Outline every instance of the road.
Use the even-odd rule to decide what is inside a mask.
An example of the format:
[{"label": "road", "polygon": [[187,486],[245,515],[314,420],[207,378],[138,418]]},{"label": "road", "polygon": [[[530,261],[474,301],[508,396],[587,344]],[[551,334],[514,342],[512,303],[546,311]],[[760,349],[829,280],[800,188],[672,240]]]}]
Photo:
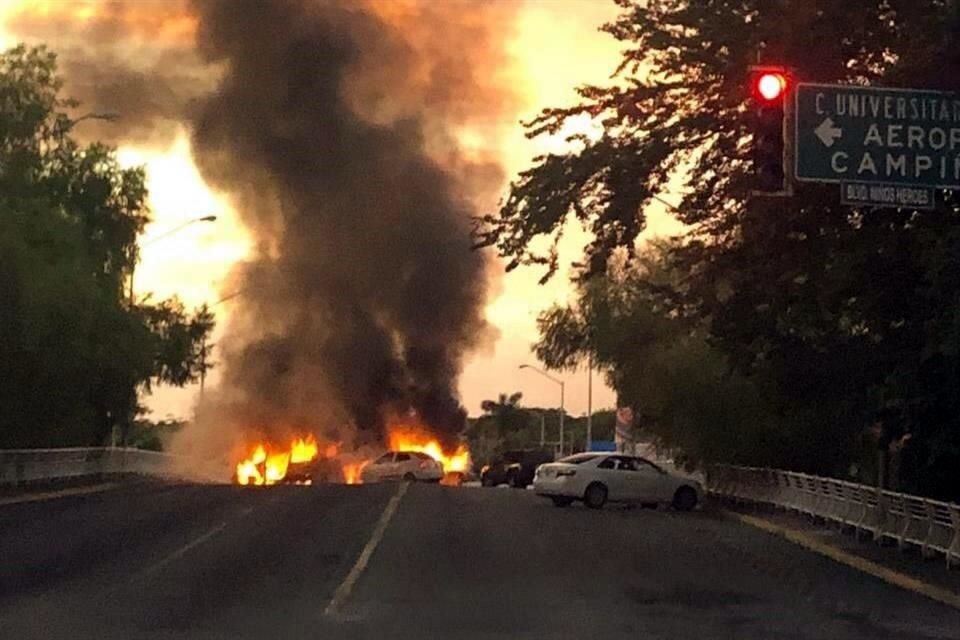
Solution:
[{"label": "road", "polygon": [[650,638],[960,638],[960,612],[896,588],[712,512],[684,514],[667,511],[558,509],[526,491],[413,485],[406,491],[400,485],[245,488],[144,482],[89,495],[0,506],[0,638],[535,638],[610,637],[629,634]]}]

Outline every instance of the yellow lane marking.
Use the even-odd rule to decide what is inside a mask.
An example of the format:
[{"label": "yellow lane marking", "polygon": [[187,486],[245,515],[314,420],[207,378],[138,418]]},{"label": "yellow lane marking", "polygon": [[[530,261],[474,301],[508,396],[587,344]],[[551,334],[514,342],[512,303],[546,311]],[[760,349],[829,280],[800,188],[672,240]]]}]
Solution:
[{"label": "yellow lane marking", "polygon": [[363,549],[349,573],[336,590],[330,602],[324,612],[324,616],[336,616],[339,610],[350,594],[355,584],[368,564],[370,559],[383,537],[389,523],[394,515],[403,496],[409,487],[409,482],[401,483],[397,492],[390,500],[383,511],[371,537]]},{"label": "yellow lane marking", "polygon": [[72,496],[85,495],[102,492],[119,486],[121,483],[112,482],[83,487],[70,488],[56,491],[36,493],[5,498],[0,498],[0,506],[43,501]]},{"label": "yellow lane marking", "polygon": [[843,551],[801,531],[781,526],[753,516],[728,512],[734,518],[744,523],[783,538],[804,548],[829,558],[834,561],[880,579],[890,584],[919,594],[960,610],[960,594],[930,584],[908,575],[893,570],[870,560]]}]

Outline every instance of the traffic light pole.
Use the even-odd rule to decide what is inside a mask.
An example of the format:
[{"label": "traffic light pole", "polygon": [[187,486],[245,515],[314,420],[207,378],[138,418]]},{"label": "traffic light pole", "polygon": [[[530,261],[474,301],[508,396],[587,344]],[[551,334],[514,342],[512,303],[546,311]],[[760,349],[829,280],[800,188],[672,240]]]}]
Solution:
[{"label": "traffic light pole", "polygon": [[795,128],[796,82],[789,82],[784,100],[783,137],[784,145],[784,158],[783,162],[784,174],[783,190],[778,197],[792,197],[794,193],[795,155]]}]

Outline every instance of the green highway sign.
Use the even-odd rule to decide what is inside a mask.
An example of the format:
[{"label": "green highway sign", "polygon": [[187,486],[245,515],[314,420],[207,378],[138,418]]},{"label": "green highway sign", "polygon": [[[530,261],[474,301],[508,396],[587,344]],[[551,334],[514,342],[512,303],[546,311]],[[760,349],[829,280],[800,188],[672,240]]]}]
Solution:
[{"label": "green highway sign", "polygon": [[[911,186],[925,188],[960,189],[960,95],[922,90],[801,83],[796,86],[795,105],[794,172],[798,181],[851,183],[851,193],[866,194],[861,185]],[[905,192],[890,192],[892,199],[916,197]],[[888,202],[889,206],[910,206],[903,203]],[[864,199],[850,198],[852,202],[868,200],[865,194]]]}]

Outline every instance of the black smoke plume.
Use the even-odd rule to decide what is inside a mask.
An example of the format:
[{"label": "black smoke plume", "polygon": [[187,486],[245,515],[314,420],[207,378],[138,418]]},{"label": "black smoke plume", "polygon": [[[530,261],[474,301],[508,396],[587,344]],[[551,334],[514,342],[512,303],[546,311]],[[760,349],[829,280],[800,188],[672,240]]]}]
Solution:
[{"label": "black smoke plume", "polygon": [[[427,153],[431,134],[426,119],[406,114],[397,119],[363,117],[358,110],[381,111],[375,101],[402,106],[405,86],[415,81],[416,55],[390,25],[355,2],[209,0],[193,4],[199,20],[197,40],[201,57],[225,70],[215,93],[198,101],[192,123],[194,156],[210,185],[235,195],[238,210],[260,244],[256,256],[238,272],[235,285],[244,291],[237,327],[226,344],[225,389],[233,420],[267,428],[314,423],[324,400],[334,399],[350,424],[378,436],[387,417],[414,412],[440,436],[451,436],[462,428],[465,415],[457,399],[456,384],[464,354],[484,335],[485,264],[482,256],[470,250],[469,220],[473,210],[459,178]],[[377,91],[350,80],[377,66],[393,73]]]},{"label": "black smoke plume", "polygon": [[[170,141],[178,126],[189,130],[195,160],[209,186],[227,194],[255,240],[254,254],[237,269],[223,294],[236,294],[224,338],[215,348],[223,382],[202,403],[193,444],[223,449],[245,432],[280,438],[297,431],[339,432],[361,443],[381,440],[386,419],[413,414],[448,442],[462,428],[464,415],[455,390],[464,355],[490,335],[483,316],[488,274],[483,256],[470,250],[469,223],[479,196],[489,198],[503,177],[495,163],[459,151],[456,135],[458,126],[494,127],[512,107],[511,95],[497,84],[514,3],[474,0],[178,0],[169,2],[103,2],[93,18],[80,23],[69,18],[22,14],[11,30],[63,43],[67,87],[93,108],[110,107],[124,113],[121,125],[93,131],[112,134],[113,143]],[[183,38],[183,25],[192,26],[191,38]]]}]

